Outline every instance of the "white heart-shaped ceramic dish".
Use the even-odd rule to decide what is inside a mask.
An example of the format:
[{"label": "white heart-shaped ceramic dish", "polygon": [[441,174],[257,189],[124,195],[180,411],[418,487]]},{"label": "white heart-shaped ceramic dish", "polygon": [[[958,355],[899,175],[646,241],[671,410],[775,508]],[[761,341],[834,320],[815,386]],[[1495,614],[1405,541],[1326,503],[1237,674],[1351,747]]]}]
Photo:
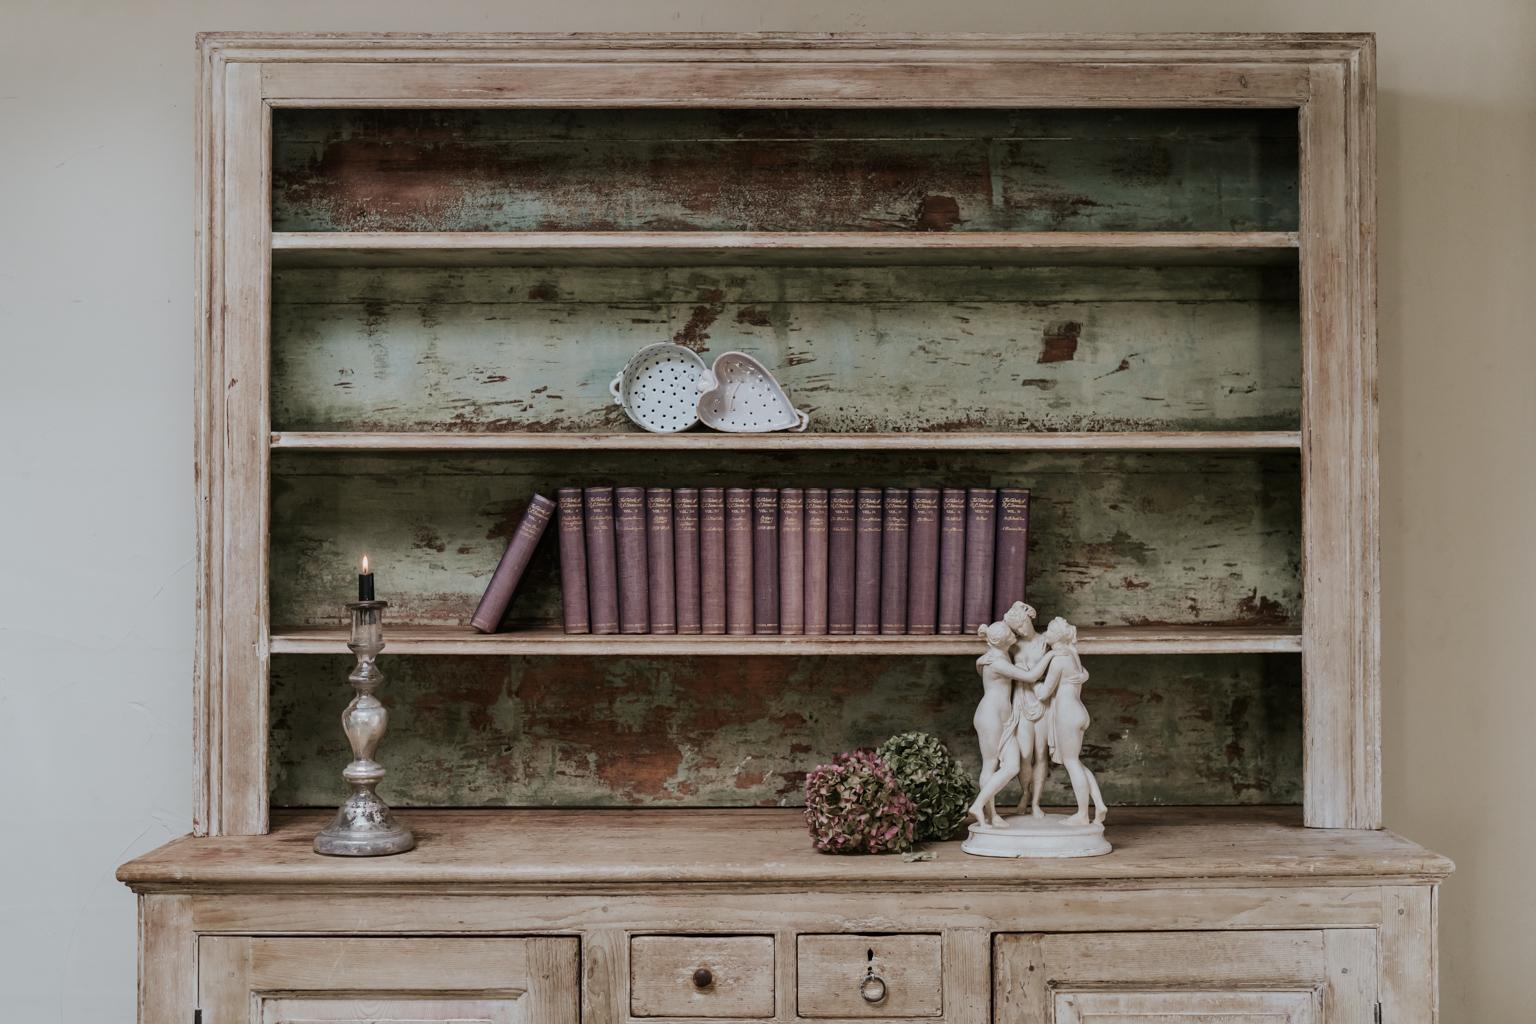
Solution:
[{"label": "white heart-shaped ceramic dish", "polygon": [[787,430],[804,431],[808,425],[809,415],[797,410],[773,374],[757,360],[743,351],[724,352],[716,358],[710,371],[700,379],[699,386],[703,392],[697,399],[697,416],[707,427],[724,432],[766,432]]},{"label": "white heart-shaped ceramic dish", "polygon": [[669,433],[686,430],[698,422],[698,399],[707,371],[703,359],[695,352],[683,346],[670,343],[656,343],[637,351],[609,385],[611,395],[635,424],[650,432]]}]

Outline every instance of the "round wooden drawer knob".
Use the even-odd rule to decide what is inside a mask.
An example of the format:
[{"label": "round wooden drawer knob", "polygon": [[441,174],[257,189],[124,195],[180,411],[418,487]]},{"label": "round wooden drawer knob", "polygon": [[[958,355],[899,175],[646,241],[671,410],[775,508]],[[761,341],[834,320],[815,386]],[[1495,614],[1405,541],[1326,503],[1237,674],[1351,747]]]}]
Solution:
[{"label": "round wooden drawer knob", "polygon": [[863,980],[859,989],[860,995],[867,1003],[878,1004],[886,998],[887,992],[887,986],[883,979],[871,972]]},{"label": "round wooden drawer knob", "polygon": [[700,967],[693,972],[692,980],[696,988],[701,989],[709,988],[713,983],[714,979],[711,971],[705,967]]}]

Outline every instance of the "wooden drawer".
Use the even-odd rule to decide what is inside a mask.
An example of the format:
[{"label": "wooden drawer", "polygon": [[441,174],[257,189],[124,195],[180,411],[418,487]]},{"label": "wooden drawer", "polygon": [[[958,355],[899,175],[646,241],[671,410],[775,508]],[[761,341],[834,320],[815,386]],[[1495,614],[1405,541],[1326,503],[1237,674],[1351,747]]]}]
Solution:
[{"label": "wooden drawer", "polygon": [[773,936],[634,936],[630,943],[630,1012],[634,1017],[689,1017],[731,1019],[773,1017],[775,1013],[774,944]]},{"label": "wooden drawer", "polygon": [[907,935],[800,935],[797,942],[798,1012],[802,1018],[890,1018],[935,1017],[942,1015],[942,938],[936,934]]}]

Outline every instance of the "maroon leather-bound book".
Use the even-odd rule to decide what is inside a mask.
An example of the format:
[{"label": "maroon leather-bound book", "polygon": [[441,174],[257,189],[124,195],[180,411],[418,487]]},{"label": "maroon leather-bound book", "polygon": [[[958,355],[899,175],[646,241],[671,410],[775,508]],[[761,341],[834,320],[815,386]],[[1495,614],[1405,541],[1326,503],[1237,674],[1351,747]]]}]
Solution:
[{"label": "maroon leather-bound book", "polygon": [[725,491],[726,540],[726,614],[727,632],[732,635],[753,635],[753,534],[752,491],[747,488],[730,488]]},{"label": "maroon leather-bound book", "polygon": [[859,488],[856,495],[855,525],[854,634],[878,634],[880,630],[880,618],[883,494],[880,488]]},{"label": "maroon leather-bound book", "polygon": [[591,632],[595,634],[617,634],[619,630],[618,576],[614,522],[614,496],[612,486],[587,487],[584,492],[584,504]]},{"label": "maroon leather-bound book", "polygon": [[673,523],[676,613],[677,632],[681,634],[698,634],[702,631],[700,577],[699,516],[699,491],[694,488],[678,488],[673,490]]},{"label": "maroon leather-bound book", "polygon": [[774,488],[756,488],[753,493],[753,590],[754,594],[753,631],[758,634],[775,634],[779,632],[779,595],[778,580],[779,558],[778,531],[778,490]]},{"label": "maroon leather-bound book", "polygon": [[938,488],[919,488],[911,489],[909,528],[907,631],[911,635],[933,635],[937,629],[938,581],[940,528],[940,493]]},{"label": "maroon leather-bound book", "polygon": [[699,575],[701,631],[705,634],[717,635],[726,633],[727,621],[726,601],[727,589],[726,507],[724,490],[720,488],[702,488],[699,492]]},{"label": "maroon leather-bound book", "polygon": [[512,599],[513,595],[556,508],[555,502],[536,493],[532,498],[512,536],[471,619],[472,626],[481,633],[495,633]]},{"label": "maroon leather-bound book", "polygon": [[965,543],[966,493],[963,488],[942,488],[940,500],[939,573],[938,592],[937,632],[942,635],[957,635],[963,632],[964,547]]},{"label": "maroon leather-bound book", "polygon": [[1030,491],[1022,488],[999,488],[997,496],[993,612],[994,620],[999,620],[1012,604],[1026,599],[1027,547]]},{"label": "maroon leather-bound book", "polygon": [[888,487],[884,489],[882,524],[881,590],[880,633],[887,635],[905,635],[906,629],[908,593],[910,490],[899,487]]},{"label": "maroon leather-bound book", "polygon": [[804,623],[805,576],[804,547],[805,527],[803,490],[798,488],[783,488],[779,490],[778,545],[779,632],[784,635],[801,635],[805,632]]},{"label": "maroon leather-bound book", "polygon": [[640,487],[617,487],[615,491],[615,535],[618,565],[619,610],[620,632],[626,634],[644,634],[650,631],[646,508],[645,503],[645,489]]},{"label": "maroon leather-bound book", "polygon": [[990,617],[993,593],[993,565],[995,545],[995,520],[996,490],[989,488],[970,488],[967,492],[963,629],[967,633],[975,632],[979,626],[993,621]]},{"label": "maroon leather-bound book", "polygon": [[823,488],[806,488],[804,494],[804,632],[808,635],[825,635],[828,631],[828,491]]},{"label": "maroon leather-bound book", "polygon": [[648,488],[646,494],[648,578],[648,597],[650,624],[650,632],[656,634],[673,634],[677,633],[672,493],[670,488]]},{"label": "maroon leather-bound book", "polygon": [[832,635],[848,635],[854,632],[856,564],[856,497],[854,489],[834,488],[829,491],[828,512],[828,633]]},{"label": "maroon leather-bound book", "polygon": [[578,488],[562,488],[557,491],[559,555],[561,571],[561,599],[564,631],[568,634],[588,634],[590,630],[584,512],[582,491]]}]

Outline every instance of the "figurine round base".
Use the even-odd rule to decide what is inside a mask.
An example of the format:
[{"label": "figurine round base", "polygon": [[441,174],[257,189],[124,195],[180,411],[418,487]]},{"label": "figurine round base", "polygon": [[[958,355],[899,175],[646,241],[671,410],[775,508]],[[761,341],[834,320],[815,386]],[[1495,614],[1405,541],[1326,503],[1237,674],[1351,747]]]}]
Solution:
[{"label": "figurine round base", "polygon": [[968,837],[961,845],[962,852],[976,856],[1010,858],[1071,858],[1099,856],[1110,853],[1113,846],[1105,839],[1103,824],[1072,824],[1066,815],[1048,814],[1041,818],[1024,815],[1006,818],[1003,826],[970,824]]}]

